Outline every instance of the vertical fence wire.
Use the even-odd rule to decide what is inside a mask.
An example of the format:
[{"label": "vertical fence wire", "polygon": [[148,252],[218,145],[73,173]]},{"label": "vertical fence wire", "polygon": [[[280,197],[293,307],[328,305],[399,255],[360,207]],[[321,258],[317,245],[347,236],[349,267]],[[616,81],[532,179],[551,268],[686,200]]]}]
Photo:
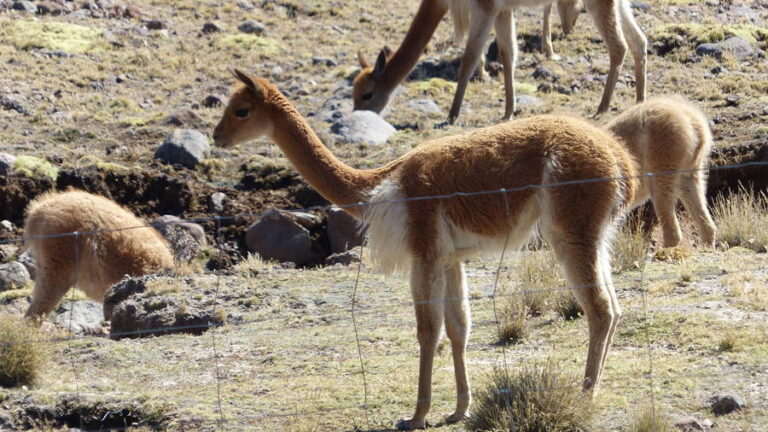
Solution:
[{"label": "vertical fence wire", "polygon": [[216,323],[212,321],[216,316],[220,286],[222,259],[222,255],[221,251],[222,247],[220,240],[221,222],[219,215],[215,216],[216,226],[215,241],[217,252],[217,265],[215,270],[216,278],[214,300],[212,306],[211,317],[208,324],[212,342],[213,358],[217,400],[217,408],[219,416],[218,424],[219,430],[223,430],[226,421],[222,407],[221,390],[221,378],[219,360],[216,337]]},{"label": "vertical fence wire", "polygon": [[[81,404],[80,383],[80,378],[75,361],[73,342],[75,338],[72,326],[75,303],[75,288],[79,282],[80,262],[80,232],[73,232],[74,244],[74,282],[71,288],[69,317],[68,320],[68,334],[69,338],[68,347],[70,352],[69,355],[72,371],[75,382],[75,389],[78,404]],[[84,428],[82,413],[82,406],[78,406],[78,418],[80,430]]]},{"label": "vertical fence wire", "polygon": [[646,269],[649,252],[647,248],[645,254],[644,252],[640,278],[640,287],[644,325],[644,330],[647,349],[649,373],[648,371],[649,393],[652,417],[656,418],[656,407],[654,389],[653,350],[650,335],[650,321],[647,304],[645,280]]},{"label": "vertical fence wire", "polygon": [[357,294],[363,261],[364,243],[361,241],[359,261],[351,301],[351,315],[359,360],[360,364],[363,384],[364,402],[364,409],[366,425],[366,429],[370,429],[369,416],[368,393],[368,389],[366,375],[366,370],[361,346],[356,318]]}]

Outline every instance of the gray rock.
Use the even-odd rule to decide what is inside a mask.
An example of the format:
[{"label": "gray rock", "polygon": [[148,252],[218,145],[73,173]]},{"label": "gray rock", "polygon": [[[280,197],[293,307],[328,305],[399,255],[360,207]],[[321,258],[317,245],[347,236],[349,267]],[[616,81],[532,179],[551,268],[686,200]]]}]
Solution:
[{"label": "gray rock", "polygon": [[372,111],[355,111],[344,115],[331,126],[331,132],[336,135],[337,141],[354,144],[379,145],[385,143],[390,136],[396,132],[396,129],[378,114]]},{"label": "gray rock", "polygon": [[226,206],[228,198],[223,192],[217,192],[212,194],[209,198],[209,211],[214,212],[220,213],[225,211]]},{"label": "gray rock", "polygon": [[192,169],[210,154],[210,149],[207,137],[198,131],[190,129],[176,129],[171,133],[157,150],[155,154],[155,158],[169,164],[178,164]]},{"label": "gray rock", "polygon": [[262,257],[266,259],[272,259],[282,262],[292,262],[298,265],[304,265],[319,262],[321,257],[313,249],[309,230],[298,223],[289,215],[273,209],[267,213],[249,227],[245,237],[246,246],[250,252],[258,253]]},{"label": "gray rock", "polygon": [[29,115],[29,111],[26,107],[23,101],[19,98],[15,96],[9,95],[0,95],[0,108],[11,111],[12,110],[24,115]]},{"label": "gray rock", "polygon": [[13,261],[5,264],[0,264],[0,292],[13,289],[18,289],[23,287],[32,280],[29,273],[24,265],[17,261]]},{"label": "gray rock", "polygon": [[703,426],[693,417],[689,416],[680,419],[675,422],[674,426],[684,432],[688,432],[704,430]]},{"label": "gray rock", "polygon": [[0,263],[4,263],[13,260],[17,256],[19,247],[16,244],[11,243],[7,244],[0,244]]},{"label": "gray rock", "polygon": [[0,175],[7,175],[12,172],[16,157],[10,154],[4,153],[0,153]]},{"label": "gray rock", "polygon": [[543,66],[539,66],[534,70],[533,74],[533,78],[539,80],[546,80],[551,82],[555,82],[558,78],[550,69]]},{"label": "gray rock", "polygon": [[32,280],[36,279],[36,262],[31,252],[28,250],[19,255],[17,261],[25,267]]},{"label": "gray rock", "polygon": [[338,264],[343,265],[349,265],[360,261],[359,255],[354,251],[346,251],[332,254],[325,259],[325,265],[329,266]]},{"label": "gray rock", "polygon": [[170,114],[164,121],[165,125],[182,126],[198,128],[203,128],[205,125],[205,121],[194,111],[190,109],[183,109]]},{"label": "gray rock", "polygon": [[236,4],[240,8],[247,11],[253,10],[255,7],[250,1],[246,0],[238,0]]},{"label": "gray rock", "polygon": [[4,220],[0,221],[0,229],[7,232],[12,233],[14,232],[16,228],[14,224],[11,222],[7,220]]},{"label": "gray rock", "polygon": [[344,116],[344,113],[348,113],[353,111],[352,94],[352,86],[345,82],[341,82],[335,89],[333,94],[330,98],[326,99],[318,111],[309,115],[319,118],[322,121],[332,123]]},{"label": "gray rock", "polygon": [[338,206],[333,206],[326,211],[326,231],[330,244],[332,253],[339,253],[358,246],[362,243],[362,237],[359,222]]},{"label": "gray rock", "polygon": [[43,15],[61,15],[70,12],[65,5],[51,1],[43,1],[37,3],[37,13]]},{"label": "gray rock", "polygon": [[715,57],[719,59],[726,53],[732,54],[737,60],[741,61],[753,55],[755,52],[753,45],[747,40],[738,36],[733,36],[721,42],[713,43],[707,43],[699,45],[696,49],[696,54],[703,56],[706,55]]},{"label": "gray rock", "polygon": [[320,218],[312,214],[304,212],[293,211],[288,213],[293,219],[294,221],[304,227],[304,228],[311,229],[317,226],[321,222]]},{"label": "gray rock", "polygon": [[265,25],[260,22],[253,20],[247,20],[241,24],[237,29],[244,33],[259,35],[263,34],[265,30]]},{"label": "gray rock", "polygon": [[59,327],[63,329],[70,330],[76,334],[80,335],[87,334],[98,334],[102,332],[103,310],[102,304],[94,301],[81,301],[71,302],[67,301],[62,303],[55,312],[54,320]]},{"label": "gray rock", "polygon": [[219,107],[225,104],[228,98],[222,96],[214,95],[208,95],[203,99],[202,104],[205,107],[210,108]]},{"label": "gray rock", "polygon": [[143,22],[147,29],[152,30],[163,30],[168,28],[168,25],[166,21],[155,19],[144,19]]},{"label": "gray rock", "polygon": [[176,216],[170,215],[164,215],[159,217],[154,218],[151,223],[167,240],[176,259],[180,261],[190,261],[198,255],[201,247],[207,245],[207,241],[204,229],[201,225],[194,223],[185,221]]},{"label": "gray rock", "polygon": [[515,98],[517,106],[521,106],[536,107],[542,105],[543,101],[539,98],[535,96],[529,95],[520,95]]},{"label": "gray rock", "polygon": [[338,64],[336,61],[330,58],[322,57],[312,57],[312,64],[315,65],[322,65],[330,67],[337,66]]},{"label": "gray rock", "polygon": [[223,29],[219,24],[212,22],[207,22],[205,23],[204,23],[201,29],[202,33],[207,33],[207,34],[219,32],[223,31]]},{"label": "gray rock", "polygon": [[726,394],[718,394],[713,397],[710,400],[713,413],[718,416],[727,414],[742,409],[745,404],[743,399],[739,396]]},{"label": "gray rock", "polygon": [[726,106],[733,107],[738,106],[740,101],[740,96],[736,95],[727,95],[725,99]]},{"label": "gray rock", "polygon": [[13,3],[12,8],[14,10],[27,12],[33,14],[37,12],[37,6],[33,3],[29,1],[17,1]]},{"label": "gray rock", "polygon": [[406,106],[411,109],[425,114],[443,115],[443,111],[433,100],[429,99],[414,99],[416,100],[411,100],[406,103]]}]

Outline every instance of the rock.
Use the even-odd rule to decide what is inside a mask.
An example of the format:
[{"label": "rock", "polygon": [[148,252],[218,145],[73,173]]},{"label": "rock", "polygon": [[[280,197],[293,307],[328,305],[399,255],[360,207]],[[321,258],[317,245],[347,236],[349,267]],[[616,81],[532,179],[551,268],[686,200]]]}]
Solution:
[{"label": "rock", "polygon": [[203,33],[209,34],[223,31],[223,29],[219,24],[212,22],[207,22],[203,24],[201,31]]},{"label": "rock", "polygon": [[80,335],[89,334],[98,334],[102,332],[103,310],[102,304],[94,301],[82,301],[70,302],[68,301],[61,304],[56,311],[54,320],[59,327],[66,330],[70,330],[76,334]]},{"label": "rock", "polygon": [[336,135],[337,140],[344,143],[356,144],[377,145],[385,143],[390,136],[397,130],[378,114],[371,111],[354,111],[344,115],[331,126],[331,132]]},{"label": "rock", "polygon": [[687,45],[687,41],[681,35],[675,34],[673,35],[665,36],[658,39],[654,41],[652,45],[653,49],[657,55],[662,56],[670,53],[676,49]]},{"label": "rock", "polygon": [[111,318],[110,338],[115,339],[143,337],[176,333],[202,334],[211,327],[223,324],[226,315],[218,314],[203,304],[207,299],[181,298],[169,295],[160,295],[148,292],[148,282],[174,284],[179,283],[174,277],[150,275],[137,278],[127,278],[111,287],[106,293],[104,305],[104,316]]},{"label": "rock", "polygon": [[435,57],[431,57],[417,64],[408,76],[407,80],[427,80],[433,78],[442,78],[449,81],[456,81],[458,78],[458,72],[461,59],[459,58],[448,60],[441,60]]},{"label": "rock", "polygon": [[253,10],[255,7],[252,3],[247,0],[238,0],[236,4],[241,9],[248,11]]},{"label": "rock", "polygon": [[52,1],[43,1],[37,3],[37,13],[43,15],[61,15],[66,13],[70,11],[63,5]]},{"label": "rock", "polygon": [[14,96],[8,95],[0,95],[0,108],[7,110],[12,110],[24,115],[29,115],[29,112],[22,100]]},{"label": "rock", "polygon": [[349,265],[360,261],[359,255],[354,251],[349,250],[344,252],[336,253],[332,254],[325,259],[325,265],[329,266],[338,264],[343,265]]},{"label": "rock", "polygon": [[194,111],[190,109],[183,109],[170,114],[164,121],[164,125],[183,126],[197,128],[205,128],[205,121]]},{"label": "rock", "polygon": [[689,432],[703,430],[705,429],[703,427],[694,417],[689,416],[682,418],[675,422],[674,426],[684,432]]},{"label": "rock", "polygon": [[520,95],[516,97],[516,102],[517,106],[521,106],[536,107],[542,105],[543,101],[539,98],[535,96],[529,95]]},{"label": "rock", "polygon": [[558,80],[557,76],[549,69],[543,66],[539,66],[534,70],[533,74],[533,78],[539,80],[546,80],[552,82],[554,82]]},{"label": "rock", "polygon": [[730,73],[728,69],[721,65],[718,65],[714,67],[710,70],[710,72],[715,75],[724,74]]},{"label": "rock", "polygon": [[315,65],[322,65],[330,67],[337,66],[338,64],[336,61],[330,58],[322,57],[312,57],[312,64]]},{"label": "rock", "polygon": [[13,167],[16,160],[16,157],[10,154],[4,153],[0,153],[0,175],[8,175],[13,171]]},{"label": "rock", "polygon": [[23,265],[26,269],[32,280],[36,279],[36,262],[31,252],[28,250],[19,255],[17,261]]},{"label": "rock", "polygon": [[358,221],[338,206],[333,206],[326,211],[326,231],[330,244],[332,253],[339,253],[358,246],[362,243],[362,239],[360,225]]},{"label": "rock", "polygon": [[7,220],[4,220],[0,221],[0,230],[7,231],[5,232],[13,233],[16,229],[15,225],[11,222]]},{"label": "rock", "polygon": [[12,260],[17,256],[19,247],[14,244],[11,243],[7,244],[0,244],[0,263],[4,263]]},{"label": "rock", "polygon": [[37,6],[33,3],[29,1],[17,1],[13,3],[11,8],[14,10],[27,12],[33,14],[37,12]]},{"label": "rock", "polygon": [[165,140],[155,153],[155,158],[169,164],[178,164],[186,167],[192,169],[210,154],[210,149],[207,137],[198,131],[191,129],[176,129]]},{"label": "rock", "polygon": [[260,22],[253,20],[247,20],[238,26],[238,30],[244,33],[258,35],[262,35],[265,30],[265,25]]},{"label": "rock", "polygon": [[203,99],[202,104],[203,106],[208,108],[219,107],[226,103],[227,98],[215,95],[208,95]]},{"label": "rock", "polygon": [[713,413],[718,416],[728,414],[734,411],[740,410],[745,404],[742,398],[738,396],[725,394],[718,394],[713,397],[710,400]]},{"label": "rock", "polygon": [[352,93],[352,87],[348,83],[343,82],[336,87],[333,94],[330,98],[326,99],[318,111],[310,114],[310,116],[314,116],[318,118],[322,121],[332,123],[344,116],[345,113],[353,112]]},{"label": "rock", "polygon": [[147,19],[143,21],[147,29],[152,30],[163,30],[168,28],[168,24],[164,21],[163,20],[151,19]]},{"label": "rock", "polygon": [[411,109],[425,114],[443,115],[443,111],[433,100],[429,99],[418,99],[414,100],[411,100],[406,103],[406,106]]},{"label": "rock", "polygon": [[5,264],[0,264],[0,292],[15,289],[19,289],[25,286],[31,279],[30,275],[25,266],[16,260]]},{"label": "rock", "polygon": [[740,97],[741,96],[735,95],[727,95],[725,99],[725,105],[730,107],[734,107],[739,105]]},{"label": "rock", "polygon": [[158,229],[168,242],[173,252],[176,259],[180,261],[190,261],[198,255],[201,246],[207,245],[207,241],[204,229],[200,224],[185,221],[176,216],[170,215],[164,215],[155,218],[151,221],[151,225]]},{"label": "rock", "polygon": [[226,207],[227,202],[227,198],[225,194],[221,192],[214,192],[209,198],[209,211],[219,213],[224,212]]},{"label": "rock", "polygon": [[250,252],[258,253],[263,259],[272,259],[282,262],[292,262],[298,265],[305,265],[320,261],[320,256],[313,249],[309,230],[298,223],[286,213],[275,210],[271,210],[250,226],[246,232],[245,241],[247,247]]},{"label": "rock", "polygon": [[747,40],[738,36],[733,36],[721,42],[713,43],[707,43],[697,46],[696,50],[696,54],[702,56],[706,55],[715,57],[721,59],[724,54],[728,53],[733,55],[737,60],[741,61],[753,55],[755,52],[753,45]]},{"label": "rock", "polygon": [[304,212],[292,211],[288,214],[293,218],[293,220],[297,223],[305,228],[310,229],[314,228],[321,222],[320,218],[312,214]]}]

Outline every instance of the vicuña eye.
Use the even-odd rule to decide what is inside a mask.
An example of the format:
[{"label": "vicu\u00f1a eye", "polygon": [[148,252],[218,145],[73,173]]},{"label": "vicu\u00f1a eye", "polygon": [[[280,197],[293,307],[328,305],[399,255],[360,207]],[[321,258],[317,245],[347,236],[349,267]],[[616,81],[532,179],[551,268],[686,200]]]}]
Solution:
[{"label": "vicu\u00f1a eye", "polygon": [[235,116],[239,118],[244,118],[248,116],[250,110],[246,108],[242,109],[240,109],[236,111],[235,112]]},{"label": "vicu\u00f1a eye", "polygon": [[372,91],[367,93],[365,93],[362,97],[363,100],[367,101],[372,99],[373,95]]}]

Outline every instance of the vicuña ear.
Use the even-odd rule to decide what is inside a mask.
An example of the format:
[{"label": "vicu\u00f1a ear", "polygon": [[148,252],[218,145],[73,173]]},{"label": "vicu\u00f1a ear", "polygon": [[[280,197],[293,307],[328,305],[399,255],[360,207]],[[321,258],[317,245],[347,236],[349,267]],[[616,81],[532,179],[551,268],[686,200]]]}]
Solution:
[{"label": "vicu\u00f1a ear", "polygon": [[386,44],[383,48],[383,50],[386,54],[388,60],[393,54],[393,50],[387,45]]},{"label": "vicu\u00f1a ear", "polygon": [[235,68],[235,69],[230,70],[236,78],[247,86],[251,90],[257,95],[261,95],[262,91],[261,87],[254,79],[244,72],[240,71],[240,70]]},{"label": "vicu\u00f1a ear", "polygon": [[370,67],[370,65],[365,56],[365,55],[362,50],[358,50],[358,58],[361,68],[366,68]]},{"label": "vicu\u00f1a ear", "polygon": [[379,77],[382,75],[387,61],[387,55],[386,50],[382,49],[379,54],[377,58],[373,73],[374,76]]}]

